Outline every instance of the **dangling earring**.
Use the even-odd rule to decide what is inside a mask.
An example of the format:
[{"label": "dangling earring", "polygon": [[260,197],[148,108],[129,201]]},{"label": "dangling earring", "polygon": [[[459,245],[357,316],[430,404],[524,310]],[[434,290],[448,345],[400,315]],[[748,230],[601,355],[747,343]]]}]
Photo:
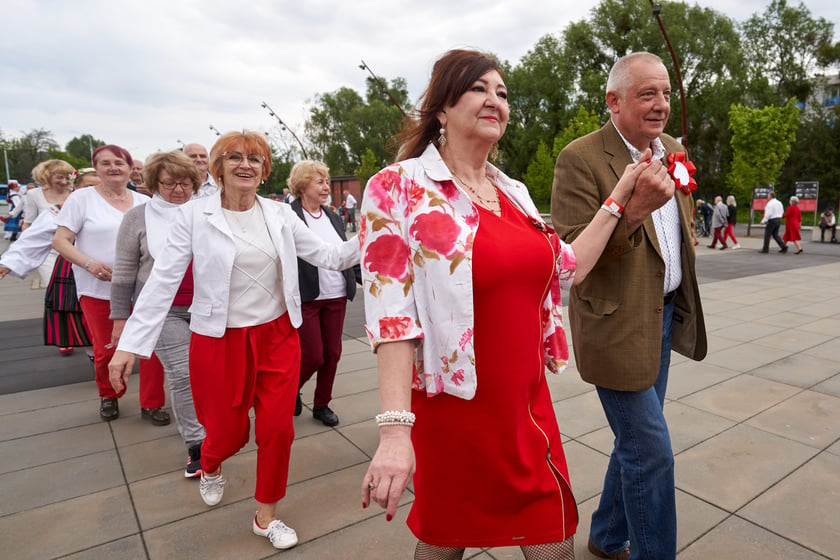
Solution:
[{"label": "dangling earring", "polygon": [[500,153],[498,148],[498,144],[494,144],[490,152],[490,157],[491,161],[496,162],[499,160]]},{"label": "dangling earring", "polygon": [[447,140],[445,136],[446,129],[442,126],[439,131],[438,143],[440,148],[444,147],[447,141]]}]

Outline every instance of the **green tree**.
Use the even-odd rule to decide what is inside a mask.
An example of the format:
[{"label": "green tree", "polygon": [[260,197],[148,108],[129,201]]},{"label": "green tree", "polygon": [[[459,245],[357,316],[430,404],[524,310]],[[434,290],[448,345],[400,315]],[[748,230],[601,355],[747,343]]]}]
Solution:
[{"label": "green tree", "polygon": [[553,154],[544,141],[540,140],[535,153],[526,171],[523,176],[523,181],[527,187],[531,196],[537,204],[545,203],[550,200],[556,156]]},{"label": "green tree", "polygon": [[[698,167],[697,179],[700,184],[709,187],[721,185],[730,161],[728,120],[730,103],[742,101],[745,95],[746,75],[739,35],[732,20],[713,10],[679,2],[670,2],[661,4],[661,17],[677,54],[683,80],[687,118],[687,143],[692,159]],[[600,115],[603,123],[609,116],[604,101],[606,79],[612,64],[620,57],[635,51],[646,51],[659,55],[669,72],[672,84],[671,115],[665,131],[675,137],[683,136],[681,122],[682,102],[679,92],[676,71],[663,36],[647,2],[624,2],[616,0],[604,0],[593,9],[591,18],[570,24],[565,30],[563,55],[574,79],[573,87],[580,92],[575,102]]]},{"label": "green tree", "polygon": [[[380,167],[393,159],[393,154],[388,151],[388,139],[398,132],[403,115],[401,109],[408,110],[408,90],[404,79],[398,78],[393,80],[388,88],[388,93],[381,91],[377,82],[369,77],[365,99],[352,88],[343,87],[334,92],[318,95],[305,126],[307,134],[314,146],[314,157],[322,159],[328,166],[332,175],[350,175],[361,165],[362,156],[368,148],[374,153]],[[395,98],[401,107],[394,106],[389,97]]]},{"label": "green tree", "polygon": [[380,161],[370,148],[366,148],[364,153],[361,158],[361,164],[355,171],[355,177],[359,180],[362,190],[364,189],[369,179],[383,167]]},{"label": "green tree", "polygon": [[24,183],[31,180],[31,172],[37,163],[50,158],[51,151],[59,148],[50,131],[43,129],[34,129],[18,138],[2,140],[2,147],[5,151],[5,155],[8,160],[10,179],[15,179]]},{"label": "green tree", "polygon": [[569,117],[572,94],[570,70],[563,57],[561,39],[554,35],[547,35],[540,38],[535,45],[514,68],[504,67],[504,73],[509,92],[510,117],[506,133],[499,143],[504,156],[503,166],[506,173],[514,177],[523,177],[540,143],[551,147],[554,137],[558,134]]},{"label": "green tree", "polygon": [[526,172],[523,176],[523,180],[528,187],[531,195],[538,204],[549,204],[553,182],[555,162],[561,150],[572,141],[577,138],[583,136],[600,128],[600,120],[596,112],[587,111],[582,105],[578,111],[571,119],[559,135],[554,139],[550,151],[545,142],[540,141],[535,154]]},{"label": "green tree", "polygon": [[775,102],[783,103],[793,97],[806,101],[813,91],[812,77],[816,69],[834,59],[833,24],[823,18],[814,19],[805,4],[801,3],[796,7],[789,6],[787,0],[773,0],[762,14],[755,14],[743,24],[744,50],[750,63],[748,67],[752,80],[762,84],[776,94]]},{"label": "green tree", "polygon": [[740,104],[732,106],[730,116],[730,126],[732,130],[732,145],[734,156],[732,168],[727,181],[731,191],[737,198],[750,200],[753,187],[777,182],[796,138],[796,132],[799,121],[800,111],[793,98],[784,106],[767,106],[760,109],[751,109]]},{"label": "green tree", "polygon": [[96,138],[89,134],[84,134],[80,136],[72,138],[65,146],[66,153],[78,160],[86,160],[87,164],[86,167],[91,165],[91,156],[94,149],[105,144],[105,142]]},{"label": "green tree", "polygon": [[818,181],[820,185],[819,197],[821,209],[830,204],[836,209],[840,198],[840,126],[840,105],[830,108],[815,104],[809,106],[803,113],[796,136],[796,140],[787,163],[784,167],[780,179],[780,184],[790,188],[793,195],[793,187],[797,181]]}]

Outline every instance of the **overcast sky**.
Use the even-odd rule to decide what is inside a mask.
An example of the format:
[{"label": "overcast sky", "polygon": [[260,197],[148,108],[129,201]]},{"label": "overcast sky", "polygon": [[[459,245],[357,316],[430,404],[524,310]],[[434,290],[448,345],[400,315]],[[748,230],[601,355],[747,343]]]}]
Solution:
[{"label": "overcast sky", "polygon": [[[246,128],[269,132],[278,139],[284,135],[260,102],[265,101],[300,135],[314,96],[346,86],[364,92],[366,73],[357,66],[363,58],[378,75],[390,79],[399,76],[406,78],[413,102],[422,93],[433,61],[449,48],[469,46],[492,52],[515,64],[544,34],[561,32],[570,22],[586,19],[598,0],[508,0],[501,2],[470,0],[167,0],[75,0],[0,0],[3,33],[0,37],[0,128],[5,137],[16,137],[36,127],[50,130],[60,145],[84,133],[125,147],[136,157],[144,158],[156,150],[178,148],[178,141],[202,143],[210,147],[216,138],[209,125],[223,131]],[[769,4],[768,0],[698,0],[699,5],[713,8],[740,23]],[[836,0],[806,0],[813,17],[823,17],[835,25],[835,41],[840,31],[840,2]]]}]

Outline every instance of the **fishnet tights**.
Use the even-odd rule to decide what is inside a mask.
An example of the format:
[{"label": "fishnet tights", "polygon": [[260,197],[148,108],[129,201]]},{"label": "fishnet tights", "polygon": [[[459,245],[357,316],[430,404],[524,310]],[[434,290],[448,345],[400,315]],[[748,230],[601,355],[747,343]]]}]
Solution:
[{"label": "fishnet tights", "polygon": [[[520,547],[526,560],[574,560],[574,536],[563,541],[538,545],[528,545]],[[465,548],[457,548],[439,547],[418,541],[415,551],[414,560],[462,560]]]}]

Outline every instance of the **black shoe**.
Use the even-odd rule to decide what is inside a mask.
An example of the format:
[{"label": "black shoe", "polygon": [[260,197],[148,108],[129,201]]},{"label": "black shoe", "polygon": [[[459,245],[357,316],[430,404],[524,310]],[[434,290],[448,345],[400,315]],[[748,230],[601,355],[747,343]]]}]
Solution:
[{"label": "black shoe", "polygon": [[294,412],[294,416],[300,416],[302,412],[302,401],[300,393],[299,393],[296,398],[296,403]]},{"label": "black shoe", "polygon": [[728,248],[728,247],[724,245],[725,246],[721,246],[720,249],[720,250],[724,250]]},{"label": "black shoe", "polygon": [[324,424],[331,427],[335,426],[339,424],[339,419],[337,415],[327,406],[323,407],[318,407],[313,409],[313,418],[320,420]]},{"label": "black shoe", "polygon": [[836,243],[834,244],[838,243],[838,240],[837,239],[831,239],[830,243]]},{"label": "black shoe", "polygon": [[783,254],[787,252],[789,247],[785,246],[779,250],[779,253],[783,253]]},{"label": "black shoe", "polygon": [[141,418],[150,421],[153,425],[160,426],[164,426],[170,424],[170,417],[164,408],[141,408]]},{"label": "black shoe", "polygon": [[708,245],[707,248],[714,249],[715,247],[715,245]]},{"label": "black shoe", "polygon": [[188,448],[188,460],[184,475],[187,478],[194,478],[198,477],[202,474],[202,470],[200,461],[201,453],[201,443],[197,443]]},{"label": "black shoe", "polygon": [[100,417],[106,421],[110,421],[119,418],[119,407],[117,398],[101,398]]},{"label": "black shoe", "polygon": [[797,255],[802,253],[803,251],[803,249],[800,249],[796,251],[795,254],[797,254]]}]

